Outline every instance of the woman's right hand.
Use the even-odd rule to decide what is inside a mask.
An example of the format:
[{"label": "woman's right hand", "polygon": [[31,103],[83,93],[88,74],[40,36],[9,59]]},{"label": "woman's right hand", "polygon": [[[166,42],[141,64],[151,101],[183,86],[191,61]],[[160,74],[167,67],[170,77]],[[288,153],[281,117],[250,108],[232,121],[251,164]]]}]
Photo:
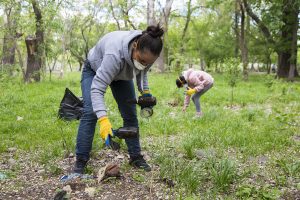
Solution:
[{"label": "woman's right hand", "polygon": [[182,111],[185,112],[186,112],[186,108],[188,107],[184,106],[183,105]]},{"label": "woman's right hand", "polygon": [[105,141],[106,146],[110,146],[110,137],[114,136],[113,135],[112,128],[112,126],[107,116],[104,116],[99,119],[98,118],[98,122],[100,126],[100,134],[101,138]]}]

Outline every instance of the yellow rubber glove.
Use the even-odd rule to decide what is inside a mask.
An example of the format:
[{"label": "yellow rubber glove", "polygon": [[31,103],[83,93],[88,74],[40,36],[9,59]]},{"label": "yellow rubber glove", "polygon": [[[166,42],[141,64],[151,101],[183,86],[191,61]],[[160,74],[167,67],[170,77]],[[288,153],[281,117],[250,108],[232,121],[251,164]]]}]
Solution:
[{"label": "yellow rubber glove", "polygon": [[196,93],[196,89],[188,88],[186,92],[187,93],[185,94],[190,96]]},{"label": "yellow rubber glove", "polygon": [[145,97],[151,97],[152,95],[150,92],[150,90],[145,90],[142,92],[142,96]]},{"label": "yellow rubber glove", "polygon": [[142,94],[150,94],[150,90],[143,90]]},{"label": "yellow rubber glove", "polygon": [[110,146],[110,137],[114,136],[113,135],[112,128],[112,126],[107,116],[104,116],[100,118],[99,117],[98,121],[100,128],[100,135],[103,140],[104,140],[106,145],[109,146]]}]

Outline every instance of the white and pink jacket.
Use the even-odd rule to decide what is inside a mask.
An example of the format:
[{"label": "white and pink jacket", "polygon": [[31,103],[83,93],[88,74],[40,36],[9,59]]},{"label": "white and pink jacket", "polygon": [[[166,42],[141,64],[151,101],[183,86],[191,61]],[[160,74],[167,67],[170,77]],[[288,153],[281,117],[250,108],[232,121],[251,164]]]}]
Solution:
[{"label": "white and pink jacket", "polygon": [[[192,69],[190,69],[188,70],[183,72],[182,74],[187,82],[188,87],[193,88],[191,89],[196,89],[197,93],[202,91],[205,87],[210,85],[213,84],[214,80],[212,76],[204,71]],[[188,106],[189,105],[191,96],[187,95],[185,97],[184,106]]]}]

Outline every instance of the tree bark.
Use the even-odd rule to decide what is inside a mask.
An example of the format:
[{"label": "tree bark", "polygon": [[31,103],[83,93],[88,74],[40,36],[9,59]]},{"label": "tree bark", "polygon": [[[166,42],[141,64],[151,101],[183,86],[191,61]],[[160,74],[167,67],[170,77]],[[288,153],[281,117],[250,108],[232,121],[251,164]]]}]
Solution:
[{"label": "tree bark", "polygon": [[35,37],[31,36],[26,37],[25,41],[26,43],[28,57],[27,62],[27,68],[25,76],[25,81],[31,83],[32,79],[38,83],[41,79],[40,74],[41,76],[41,70],[43,66],[44,44],[44,30],[41,10],[38,5],[36,1],[37,0],[32,0],[32,6],[35,14],[35,18],[36,30]]},{"label": "tree bark", "polygon": [[248,80],[248,51],[246,39],[245,32],[245,10],[242,4],[243,3],[240,3],[241,17],[241,32],[239,41],[240,41],[241,56],[243,64],[243,78],[244,80]]},{"label": "tree bark", "polygon": [[235,57],[238,58],[239,54],[239,13],[238,4],[239,6],[238,0],[236,0],[235,5],[235,13],[234,26],[234,30],[236,39],[235,50]]},{"label": "tree bark", "polygon": [[193,9],[191,7],[191,0],[189,0],[187,3],[187,12],[185,24],[182,34],[181,38],[180,53],[182,54],[184,51],[185,47],[184,47],[186,35],[188,28],[191,18],[191,16]]},{"label": "tree bark", "polygon": [[200,57],[200,66],[202,71],[205,71],[205,63],[204,59]]},{"label": "tree bark", "polygon": [[292,81],[293,80],[295,76],[299,76],[297,69],[297,39],[298,23],[298,19],[299,9],[296,9],[293,16],[294,18],[292,28],[292,36],[291,53],[291,65],[289,71],[288,79]]},{"label": "tree bark", "polygon": [[4,28],[3,46],[2,50],[3,54],[2,55],[1,62],[4,66],[8,68],[11,76],[12,74],[13,69],[12,71],[11,65],[15,65],[15,55],[17,42],[16,40],[24,34],[17,33],[17,20],[19,16],[20,11],[20,7],[19,3],[18,3],[10,5],[6,5],[4,11],[5,19],[6,21],[4,25],[5,29]]},{"label": "tree bark", "polygon": [[155,0],[148,0],[147,3],[147,22],[148,26],[151,25],[155,25],[156,21],[155,23],[155,14],[154,16],[155,12],[154,10],[155,6]]},{"label": "tree bark", "polygon": [[[161,14],[161,24],[163,28],[164,32],[163,43],[165,44],[165,38],[167,34],[168,28],[168,22],[172,6],[173,2],[173,0],[166,0],[166,3],[164,9],[163,7],[163,12]],[[164,72],[165,70],[164,62],[168,60],[167,54],[165,54],[165,45],[164,46],[160,55],[156,62],[157,62],[158,68],[161,71],[159,72]]]},{"label": "tree bark", "polygon": [[39,80],[40,82],[40,72],[41,64],[39,59],[37,55],[38,53],[38,47],[37,42],[38,44],[37,38],[33,36],[28,36],[27,38],[26,36],[25,42],[26,44],[28,57],[27,58],[27,67],[25,75],[25,80],[26,82],[30,82],[33,80],[38,82]]},{"label": "tree bark", "polygon": [[292,79],[296,76],[299,76],[297,70],[296,66],[297,62],[297,40],[298,20],[299,6],[296,6],[298,1],[294,0],[284,0],[283,3],[283,25],[281,29],[281,33],[280,46],[278,52],[278,65],[277,76],[280,78],[287,78]]}]

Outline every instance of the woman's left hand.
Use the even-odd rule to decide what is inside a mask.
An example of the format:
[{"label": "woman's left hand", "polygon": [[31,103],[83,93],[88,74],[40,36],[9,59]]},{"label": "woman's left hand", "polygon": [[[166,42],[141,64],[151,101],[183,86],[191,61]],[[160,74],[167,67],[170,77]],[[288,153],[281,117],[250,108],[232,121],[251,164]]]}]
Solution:
[{"label": "woman's left hand", "polygon": [[190,96],[196,93],[196,89],[193,89],[189,87],[186,91],[186,95]]}]

